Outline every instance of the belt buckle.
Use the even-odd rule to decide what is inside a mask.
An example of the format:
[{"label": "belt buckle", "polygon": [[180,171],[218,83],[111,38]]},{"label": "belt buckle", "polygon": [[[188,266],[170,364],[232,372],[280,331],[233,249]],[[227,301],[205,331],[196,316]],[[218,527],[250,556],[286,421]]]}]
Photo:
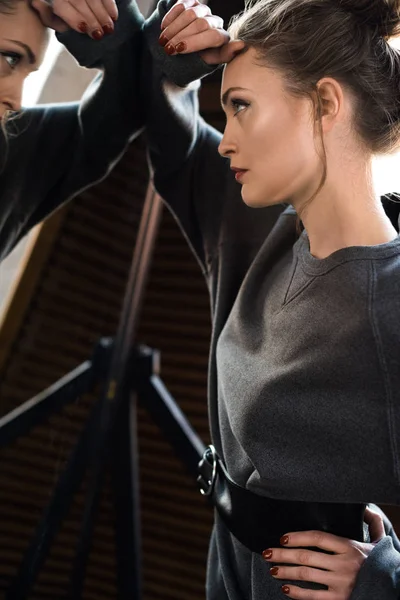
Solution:
[{"label": "belt buckle", "polygon": [[200,492],[203,496],[211,496],[213,492],[215,485],[217,474],[217,453],[214,446],[212,444],[206,448],[203,457],[198,466],[199,475],[196,482],[199,484]]}]

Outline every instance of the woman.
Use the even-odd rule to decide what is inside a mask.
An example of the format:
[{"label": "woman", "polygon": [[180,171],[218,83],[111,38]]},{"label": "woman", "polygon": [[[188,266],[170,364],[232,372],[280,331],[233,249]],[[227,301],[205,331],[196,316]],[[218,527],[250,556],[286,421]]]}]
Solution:
[{"label": "woman", "polygon": [[[34,10],[26,0],[0,0],[0,117],[3,131],[0,135],[0,259],[5,257],[22,236],[64,202],[84,189],[105,177],[129,144],[143,130],[143,113],[136,101],[135,63],[140,55],[140,31],[143,19],[136,6],[125,0],[120,1],[117,9],[112,0],[104,3],[107,8],[97,9],[97,3],[82,0],[77,4],[81,13],[63,0],[56,0],[58,15],[53,14],[48,6],[37,0]],[[44,23],[58,30],[59,41],[74,44],[76,57],[88,67],[94,67],[102,71],[89,88],[81,102],[50,106],[39,106],[22,112],[8,122],[6,118],[10,112],[20,111],[23,80],[40,65],[48,40],[48,30]],[[106,32],[110,32],[112,23],[112,33],[95,32],[104,25]],[[91,12],[90,2],[99,13]]]},{"label": "woman", "polygon": [[[139,89],[137,77],[141,50],[137,42],[141,20],[131,5],[119,6],[120,15],[113,35],[97,43],[96,22],[82,28],[79,14],[66,14],[63,4],[54,4],[54,16],[38,4],[34,4],[45,22],[64,32],[59,37],[84,66],[102,66],[108,75],[100,85],[99,80],[80,106],[38,107],[25,113],[13,124],[16,128],[8,141],[8,151],[2,178],[1,224],[2,256],[6,254],[21,236],[64,201],[106,174],[110,165],[142,127],[143,113],[133,94]],[[234,299],[218,298],[218,286],[223,285],[238,290],[257,249],[248,244],[250,234],[252,243],[260,245],[279,221],[281,208],[264,210],[255,220],[238,202],[238,190],[226,168],[226,162],[218,159],[216,151],[220,136],[198,118],[193,92],[168,86],[161,88],[162,70],[170,71],[180,83],[184,83],[185,75],[193,76],[209,70],[196,56],[178,63],[164,56],[160,46],[156,46],[153,34],[161,22],[159,11],[145,24],[144,33],[156,60],[143,52],[141,91],[149,110],[148,132],[156,174],[156,184],[174,210],[186,232],[209,279],[215,313],[215,342],[218,338]],[[208,598],[282,598],[279,584],[268,573],[261,556],[254,556],[236,542],[217,519],[211,548],[208,587]],[[340,552],[340,561],[319,564],[335,574],[335,585],[327,592],[305,592],[293,584],[289,589],[290,597],[325,598],[347,598],[358,571],[368,555],[377,555],[373,544],[358,544],[324,534],[316,545]],[[16,18],[7,20],[7,38],[29,47],[34,55],[42,53],[44,31],[33,13],[21,0],[7,5]],[[1,53],[8,65],[2,77],[10,83],[20,83],[31,66],[28,60],[15,57],[16,51],[5,46]],[[225,437],[226,453],[222,448],[215,404],[211,404],[211,422],[214,440],[221,454],[229,464],[229,443],[234,457],[234,437]],[[375,541],[383,539],[385,532],[394,535],[387,520],[384,528],[380,517],[368,512],[365,517],[371,528],[371,538]],[[196,177],[194,189],[187,178],[215,167],[219,176],[211,198],[207,199],[207,182]],[[294,562],[301,564],[312,555],[288,555],[289,550],[273,550],[275,562]],[[10,94],[13,86],[0,88],[1,102],[6,108],[18,109],[17,96]],[[179,133],[168,155],[160,141],[160,133]],[[235,48],[227,46],[220,52],[207,51],[215,62],[227,61]],[[225,261],[225,252],[235,260],[235,269],[222,269],[222,280],[215,274]],[[290,537],[305,547],[313,544],[313,532],[297,537],[295,533]],[[88,30],[92,39],[82,34],[66,31],[66,26],[56,18],[62,18],[78,31]],[[236,223],[243,217],[251,229],[241,232]],[[194,23],[204,9],[194,2],[197,11],[190,16]],[[179,22],[174,18],[164,33],[169,36]],[[224,215],[222,229],[222,212],[227,198],[232,204]],[[283,572],[283,579],[297,578],[298,573]],[[217,42],[227,41],[226,33],[219,31]],[[290,238],[294,238],[293,219],[290,215]],[[220,25],[220,20],[208,17],[208,22]],[[213,384],[215,384],[215,360],[212,361]],[[10,35],[10,24],[20,25]],[[193,123],[200,134],[197,138],[193,135]],[[6,42],[3,29],[0,44]],[[208,38],[204,48],[212,46]],[[166,7],[161,3],[160,12]]]},{"label": "woman", "polygon": [[[260,0],[234,23],[230,31],[235,42],[229,43],[220,21],[196,0],[175,3],[161,1],[157,12],[144,26],[146,42],[154,61],[143,68],[142,93],[147,112],[147,130],[156,187],[175,213],[198,258],[208,282],[212,302],[213,330],[210,365],[209,408],[213,443],[233,480],[247,490],[273,499],[309,502],[399,503],[398,449],[399,325],[400,240],[397,229],[385,213],[371,183],[371,156],[388,152],[399,143],[399,110],[400,56],[386,42],[400,27],[398,2],[347,0]],[[317,547],[333,554],[266,547],[264,557],[251,552],[232,535],[217,513],[209,554],[207,600],[277,599],[289,598],[350,600],[399,598],[399,541],[388,528],[374,548],[328,535],[288,531],[290,546]],[[199,117],[195,89],[173,86],[171,79],[182,86],[226,61],[221,97],[227,121],[223,138]],[[193,74],[186,60],[191,52],[202,52],[203,70],[197,57]],[[288,563],[269,573],[268,564]],[[299,216],[306,229],[298,236]],[[272,523],[276,515],[266,513],[265,518]]]}]

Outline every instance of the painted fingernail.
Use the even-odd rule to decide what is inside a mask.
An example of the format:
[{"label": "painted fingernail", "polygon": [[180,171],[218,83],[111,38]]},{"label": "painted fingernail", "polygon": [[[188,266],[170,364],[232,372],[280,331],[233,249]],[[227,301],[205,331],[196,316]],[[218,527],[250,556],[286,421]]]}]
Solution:
[{"label": "painted fingernail", "polygon": [[282,589],[281,587],[283,593],[285,594],[289,594],[290,593],[290,589],[289,587],[285,585],[286,586],[282,586]]},{"label": "painted fingernail", "polygon": [[272,556],[273,553],[272,550],[268,549],[263,552],[262,555],[264,559],[269,560]]},{"label": "painted fingernail", "polygon": [[98,29],[92,32],[92,35],[93,39],[97,40],[101,40],[104,36],[104,34],[102,30]]},{"label": "painted fingernail", "polygon": [[283,546],[284,545],[288,544],[289,540],[289,536],[286,535],[281,537],[280,542]]},{"label": "painted fingernail", "polygon": [[169,55],[173,55],[175,53],[175,49],[173,45],[172,44],[168,44],[164,49],[167,54]]},{"label": "painted fingernail", "polygon": [[277,576],[279,572],[279,568],[278,567],[274,567],[270,569],[270,574],[273,576]]},{"label": "painted fingernail", "polygon": [[163,34],[162,33],[159,39],[159,44],[163,47],[165,47],[168,43],[169,41],[167,37]]},{"label": "painted fingernail", "polygon": [[177,53],[181,53],[187,50],[187,44],[185,42],[181,42],[176,45],[175,49]]},{"label": "painted fingernail", "polygon": [[114,31],[114,26],[112,25],[106,25],[104,26],[103,27],[103,31],[105,35],[108,35],[113,33]]},{"label": "painted fingernail", "polygon": [[82,33],[86,34],[88,31],[88,27],[86,23],[85,22],[81,22],[78,26],[79,31]]}]

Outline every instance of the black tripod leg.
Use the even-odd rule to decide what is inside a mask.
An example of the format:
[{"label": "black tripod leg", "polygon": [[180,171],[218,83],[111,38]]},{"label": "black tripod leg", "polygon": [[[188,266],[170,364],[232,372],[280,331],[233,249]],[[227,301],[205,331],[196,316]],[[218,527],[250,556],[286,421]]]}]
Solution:
[{"label": "black tripod leg", "polygon": [[111,465],[115,508],[115,525],[116,541],[118,600],[134,600],[142,598],[141,565],[141,550],[138,459],[136,409],[136,398],[134,393],[128,393],[117,416],[112,449]]},{"label": "black tripod leg", "polygon": [[140,599],[140,570],[139,499],[137,488],[138,477],[136,463],[136,420],[134,403],[130,398],[130,392],[121,389],[117,407],[111,404],[104,397],[101,412],[102,425],[90,445],[88,483],[83,517],[76,552],[68,596],[69,600],[82,600],[86,569],[91,546],[95,517],[99,504],[104,477],[104,472],[111,445],[112,474],[115,487],[116,521],[116,541],[119,595],[121,599]]},{"label": "black tripod leg", "polygon": [[137,391],[141,405],[147,410],[173,448],[176,454],[191,475],[197,478],[198,474],[198,465],[203,456],[205,449],[205,445],[193,428],[183,412],[169,392],[162,380],[158,375],[159,367],[159,352],[141,345],[138,350],[137,360],[133,364],[133,386]]},{"label": "black tripod leg", "polygon": [[41,520],[23,558],[17,575],[6,595],[6,600],[25,600],[33,586],[36,580],[39,571],[47,556],[52,541],[56,535],[61,524],[69,509],[73,497],[83,478],[87,463],[88,445],[97,428],[100,415],[98,403],[94,408],[79,439],[57,484],[50,503],[44,512]]},{"label": "black tripod leg", "polygon": [[62,410],[64,406],[75,401],[80,396],[88,392],[93,386],[95,379],[92,363],[88,361],[42,392],[4,416],[0,420],[0,447],[4,447],[13,443],[17,438],[28,434],[30,430],[47,419],[52,415]]},{"label": "black tripod leg", "polygon": [[103,482],[103,473],[104,463],[102,453],[97,457],[97,461],[93,461],[93,454],[99,446],[99,441],[100,429],[98,428],[92,437],[90,443],[90,449],[88,453],[89,459],[88,473],[87,488],[80,532],[77,543],[67,598],[70,600],[82,600],[83,596],[83,591],[87,565],[92,542],[94,522],[98,507],[101,494],[101,489]]}]

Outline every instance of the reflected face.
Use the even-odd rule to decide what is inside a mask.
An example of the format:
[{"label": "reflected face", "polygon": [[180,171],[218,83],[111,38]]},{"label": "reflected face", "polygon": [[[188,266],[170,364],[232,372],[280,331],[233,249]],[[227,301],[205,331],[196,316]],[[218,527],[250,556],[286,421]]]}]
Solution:
[{"label": "reflected face", "polygon": [[32,72],[38,69],[43,59],[49,40],[49,32],[43,25],[38,16],[25,0],[16,0],[11,14],[0,12],[0,119],[8,111],[17,111],[21,109],[21,99],[24,80]]},{"label": "reflected face", "polygon": [[227,118],[226,129],[218,152],[231,159],[231,167],[245,170],[235,175],[242,187],[242,197],[245,203],[252,207],[262,207],[283,202],[294,204],[301,203],[302,198],[308,198],[314,191],[320,180],[322,171],[320,159],[317,154],[312,119],[311,100],[307,98],[293,98],[284,90],[282,77],[278,71],[256,64],[257,54],[252,47],[246,52],[238,56],[226,66],[222,84],[222,104]]}]

